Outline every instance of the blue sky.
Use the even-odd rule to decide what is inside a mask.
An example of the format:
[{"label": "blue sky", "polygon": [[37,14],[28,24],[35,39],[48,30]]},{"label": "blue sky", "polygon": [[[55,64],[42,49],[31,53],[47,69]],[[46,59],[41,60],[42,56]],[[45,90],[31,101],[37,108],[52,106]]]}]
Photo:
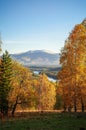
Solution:
[{"label": "blue sky", "polygon": [[69,34],[75,25],[82,22],[82,21],[86,16],[86,0],[0,0],[0,30],[2,38],[3,43],[2,47],[3,51],[8,49],[9,53],[17,53],[24,52],[30,50],[39,50],[43,49],[50,50],[57,52],[59,52],[64,45],[65,41],[67,38]]}]

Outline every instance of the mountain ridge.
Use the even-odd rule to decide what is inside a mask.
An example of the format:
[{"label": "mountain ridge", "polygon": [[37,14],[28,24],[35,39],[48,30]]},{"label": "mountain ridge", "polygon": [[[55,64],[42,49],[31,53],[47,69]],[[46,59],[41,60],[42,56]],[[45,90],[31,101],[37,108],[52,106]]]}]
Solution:
[{"label": "mountain ridge", "polygon": [[41,66],[45,65],[43,66],[53,65],[58,66],[59,64],[59,54],[55,52],[53,52],[49,50],[29,50],[29,51],[17,54],[11,54],[11,57],[15,60],[23,64],[24,65],[33,66],[31,65],[38,66],[43,65]]}]

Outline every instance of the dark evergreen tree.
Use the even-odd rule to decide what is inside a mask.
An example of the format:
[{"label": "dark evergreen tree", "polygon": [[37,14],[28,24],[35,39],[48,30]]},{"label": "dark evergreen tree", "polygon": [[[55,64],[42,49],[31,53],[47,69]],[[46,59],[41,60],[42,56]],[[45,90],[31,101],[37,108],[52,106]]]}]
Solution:
[{"label": "dark evergreen tree", "polygon": [[8,103],[9,105],[8,98],[11,86],[10,85],[12,74],[12,61],[8,52],[6,50],[5,52],[2,56],[1,60],[0,69],[1,76],[0,77],[0,112],[5,115],[9,114],[8,113],[8,107],[9,109],[8,105],[9,107]]}]

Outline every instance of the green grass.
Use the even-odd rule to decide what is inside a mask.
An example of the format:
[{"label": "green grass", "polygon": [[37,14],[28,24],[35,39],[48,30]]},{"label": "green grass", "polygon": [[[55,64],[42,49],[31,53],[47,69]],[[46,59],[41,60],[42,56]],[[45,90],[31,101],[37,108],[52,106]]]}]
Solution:
[{"label": "green grass", "polygon": [[0,122],[0,130],[80,130],[80,128],[85,128],[85,130],[86,130],[86,116],[80,115],[82,116],[78,116],[74,114],[63,113],[59,114],[55,113],[51,114],[52,113],[48,114],[50,113],[43,113],[45,114],[41,114],[31,115],[27,117],[23,118],[16,118],[12,119],[14,118],[4,121],[5,122]]}]

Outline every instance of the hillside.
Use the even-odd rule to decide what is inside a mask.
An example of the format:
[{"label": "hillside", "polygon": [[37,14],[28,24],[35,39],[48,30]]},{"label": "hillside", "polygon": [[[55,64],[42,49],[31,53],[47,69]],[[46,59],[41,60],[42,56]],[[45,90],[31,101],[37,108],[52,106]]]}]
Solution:
[{"label": "hillside", "polygon": [[58,66],[59,64],[59,54],[57,53],[52,53],[51,51],[39,50],[35,50],[33,51],[28,51],[23,53],[17,54],[11,54],[11,57],[15,60],[16,60],[24,65],[31,66],[46,66],[53,65]]}]

